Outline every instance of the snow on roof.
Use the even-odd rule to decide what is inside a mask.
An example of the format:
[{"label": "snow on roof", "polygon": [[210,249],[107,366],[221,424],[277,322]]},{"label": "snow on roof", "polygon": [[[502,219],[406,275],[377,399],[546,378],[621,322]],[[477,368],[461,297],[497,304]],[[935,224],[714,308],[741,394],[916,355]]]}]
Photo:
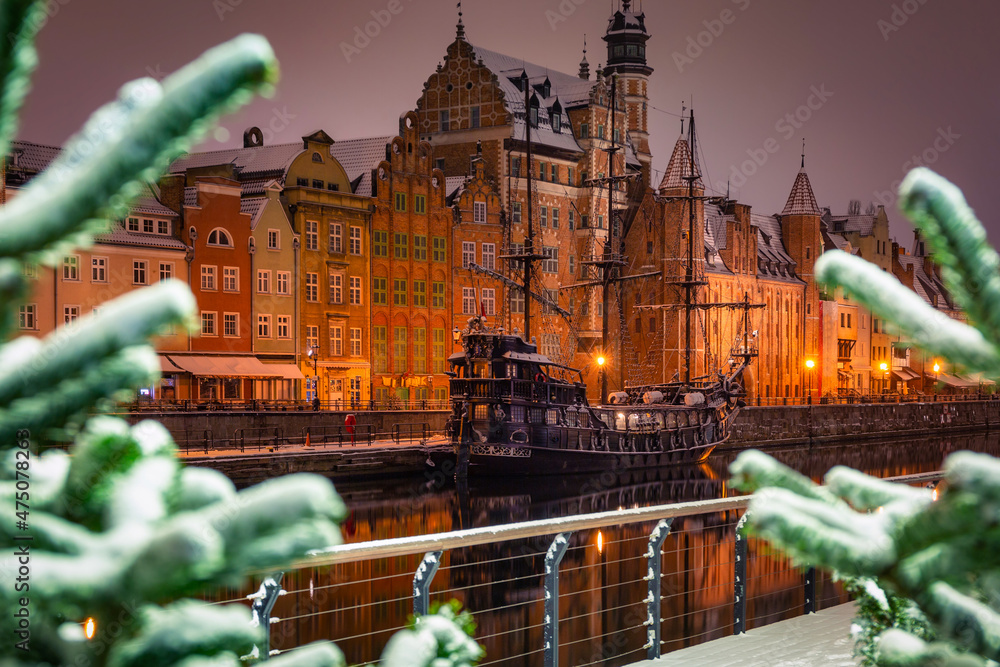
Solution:
[{"label": "snow on roof", "polygon": [[240,212],[251,216],[250,226],[251,230],[254,229],[259,221],[261,215],[269,200],[267,197],[253,197],[249,198],[242,198],[240,202]]},{"label": "snow on roof", "polygon": [[190,169],[212,166],[232,164],[239,170],[242,177],[257,174],[275,172],[285,173],[293,160],[304,151],[303,145],[301,141],[293,143],[226,149],[200,153],[193,153],[182,156],[171,164],[168,171],[172,173],[181,173]]},{"label": "snow on roof", "polygon": [[810,181],[804,168],[802,168],[797,175],[788,199],[784,208],[781,214],[782,216],[795,215],[821,215]]},{"label": "snow on roof", "polygon": [[156,234],[147,234],[127,231],[121,221],[115,221],[108,232],[101,234],[95,235],[95,241],[99,243],[169,249],[184,251],[187,247],[183,242],[173,236]]},{"label": "snow on roof", "polygon": [[59,154],[62,148],[24,141],[12,141],[7,162],[10,167],[16,166],[26,172],[41,173]]},{"label": "snow on roof", "polygon": [[393,140],[394,136],[379,136],[375,137],[337,141],[331,147],[331,156],[341,164],[348,176],[355,194],[368,197],[372,195],[371,172],[385,157],[386,145]]}]

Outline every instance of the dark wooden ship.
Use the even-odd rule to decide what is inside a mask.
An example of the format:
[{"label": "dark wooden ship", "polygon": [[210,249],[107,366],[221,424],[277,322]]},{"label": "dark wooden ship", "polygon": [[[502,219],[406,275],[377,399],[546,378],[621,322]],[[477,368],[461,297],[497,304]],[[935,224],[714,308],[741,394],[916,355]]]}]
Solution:
[{"label": "dark wooden ship", "polygon": [[[557,304],[532,290],[532,263],[546,259],[535,250],[532,220],[531,172],[529,168],[527,232],[521,252],[503,258],[522,269],[523,282],[474,265],[476,270],[524,294],[524,336],[488,325],[484,316],[474,316],[456,337],[463,349],[449,358],[452,415],[448,426],[458,460],[458,474],[475,476],[580,473],[704,462],[715,447],[729,438],[734,420],[743,404],[742,373],[757,355],[755,339],[750,335],[750,311],[760,306],[749,301],[725,304],[697,304],[696,289],[702,284],[687,261],[687,273],[677,284],[685,290],[686,330],[690,342],[692,312],[714,306],[743,310],[743,335],[734,346],[725,369],[700,378],[690,377],[691,353],[689,342],[681,380],[651,384],[623,384],[625,390],[608,394],[606,373],[601,372],[601,396],[608,404],[591,406],[581,371],[557,363],[541,353],[531,341],[531,302],[538,301],[551,311],[567,315]],[[629,278],[619,275],[624,262],[620,240],[610,232],[602,254],[590,263],[598,269],[604,294],[603,341],[608,341],[609,285]],[[610,205],[613,191],[625,177],[613,175],[613,154],[619,149],[612,140],[609,152],[609,175],[591,182],[596,187],[608,186]],[[693,184],[699,177],[694,161],[694,114],[690,122],[691,160],[688,196],[694,202]],[[694,206],[690,205],[689,258],[694,256]],[[531,124],[525,119],[527,162],[531,165]],[[528,85],[525,81],[525,110],[528,106]],[[612,109],[615,104],[616,83],[612,88]],[[612,223],[609,230],[622,228]]]}]

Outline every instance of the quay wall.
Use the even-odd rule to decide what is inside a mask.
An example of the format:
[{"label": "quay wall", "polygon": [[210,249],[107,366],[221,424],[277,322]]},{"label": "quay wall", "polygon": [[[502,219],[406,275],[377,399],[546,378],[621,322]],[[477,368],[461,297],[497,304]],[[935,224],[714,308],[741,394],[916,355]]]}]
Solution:
[{"label": "quay wall", "polygon": [[743,447],[759,444],[790,444],[813,441],[845,441],[884,437],[927,436],[938,432],[988,429],[1000,426],[1000,401],[994,400],[976,401],[868,404],[827,404],[823,405],[748,407],[741,411],[733,427],[733,433],[726,446]]}]

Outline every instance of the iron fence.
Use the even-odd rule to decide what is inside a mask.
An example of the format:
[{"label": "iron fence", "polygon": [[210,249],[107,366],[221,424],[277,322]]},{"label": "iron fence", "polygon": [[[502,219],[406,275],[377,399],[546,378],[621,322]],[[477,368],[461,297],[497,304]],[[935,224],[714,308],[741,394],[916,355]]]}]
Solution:
[{"label": "iron fence", "polygon": [[142,412],[197,412],[216,411],[239,412],[305,412],[309,411],[336,412],[407,411],[451,410],[449,400],[415,400],[403,401],[393,396],[385,400],[357,401],[344,400],[334,401],[322,401],[317,405],[314,401],[297,400],[236,399],[232,400],[203,399],[154,399],[140,398],[131,402],[118,404],[112,412],[116,414]]}]

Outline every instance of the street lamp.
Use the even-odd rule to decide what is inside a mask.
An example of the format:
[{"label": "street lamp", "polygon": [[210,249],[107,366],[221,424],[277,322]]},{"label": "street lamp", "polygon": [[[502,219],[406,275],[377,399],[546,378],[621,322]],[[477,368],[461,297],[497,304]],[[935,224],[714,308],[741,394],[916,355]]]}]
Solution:
[{"label": "street lamp", "polygon": [[883,374],[883,394],[886,393],[888,386],[888,364],[885,362],[881,362],[879,367]]},{"label": "street lamp", "polygon": [[807,387],[808,404],[812,405],[812,373],[815,367],[815,361],[812,359],[806,359],[805,364],[807,371]]},{"label": "street lamp", "polygon": [[600,378],[601,395],[599,400],[600,404],[604,404],[607,393],[607,381],[604,367],[606,360],[603,355],[599,355],[596,360],[599,368]]},{"label": "street lamp", "polygon": [[312,401],[314,409],[318,410],[319,405],[318,378],[317,365],[318,351],[311,346],[307,350],[307,357],[312,360],[314,369],[313,386],[314,396]]},{"label": "street lamp", "polygon": [[936,393],[938,389],[939,376],[941,368],[940,364],[936,360],[933,366],[933,371],[935,375],[935,384],[934,389]]}]

